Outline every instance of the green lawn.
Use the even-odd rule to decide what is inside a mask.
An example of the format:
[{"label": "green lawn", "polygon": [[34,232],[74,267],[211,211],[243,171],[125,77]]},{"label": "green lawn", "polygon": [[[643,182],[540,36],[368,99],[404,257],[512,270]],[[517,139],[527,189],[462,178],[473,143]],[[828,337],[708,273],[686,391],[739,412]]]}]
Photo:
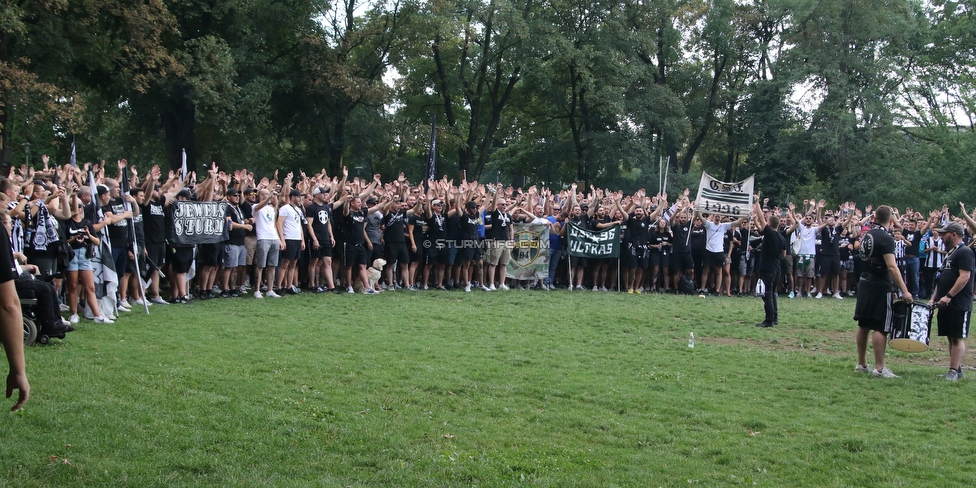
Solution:
[{"label": "green lawn", "polygon": [[[889,365],[902,379],[881,380],[854,373],[853,300],[781,300],[781,325],[770,330],[753,327],[763,317],[761,300],[579,292],[510,292],[484,293],[389,292],[377,296],[311,295],[260,300],[241,298],[152,307],[152,316],[136,312],[109,326],[85,321],[63,341],[27,348],[32,399],[22,412],[0,414],[0,486],[598,486],[974,486],[976,471],[970,454],[976,442],[976,370],[958,384],[940,380],[949,360],[944,339],[932,338],[933,350],[913,355],[889,350]],[[695,332],[696,348],[688,349],[688,333]]]}]

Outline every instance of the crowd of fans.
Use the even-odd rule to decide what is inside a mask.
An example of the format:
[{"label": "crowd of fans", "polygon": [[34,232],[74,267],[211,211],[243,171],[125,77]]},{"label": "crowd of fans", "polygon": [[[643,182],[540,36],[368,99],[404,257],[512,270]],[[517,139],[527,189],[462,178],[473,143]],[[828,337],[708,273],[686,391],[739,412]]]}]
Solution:
[{"label": "crowd of fans", "polygon": [[[772,284],[781,296],[840,299],[855,294],[860,261],[855,258],[860,236],[869,228],[873,209],[846,202],[836,207],[811,199],[782,208],[760,201],[764,219],[745,217],[738,219],[698,213],[687,189],[671,202],[667,194],[648,195],[643,189],[633,194],[591,187],[585,194],[574,184],[565,189],[519,188],[447,179],[413,183],[403,176],[384,182],[378,174],[369,180],[316,173],[259,178],[243,169],[228,174],[212,166],[205,175],[164,173],[155,165],[143,176],[123,159],[116,165],[97,164],[50,166],[45,156],[44,169],[14,168],[0,183],[0,195],[9,211],[2,215],[22,274],[17,287],[39,297],[39,324],[51,332],[66,331],[83,316],[99,322],[110,322],[133,305],[187,303],[192,299],[231,298],[246,294],[257,299],[303,293],[377,293],[394,290],[501,290],[518,289],[616,291],[630,293],[691,293],[726,296],[755,295],[762,238],[758,223],[779,215],[779,230],[789,243],[780,282]],[[929,298],[946,249],[934,228],[953,218],[976,229],[964,206],[954,218],[945,207],[923,214],[908,208],[895,216],[896,257],[908,287],[915,297]],[[174,201],[226,201],[227,242],[191,246],[168,241]],[[549,276],[524,282],[505,278],[514,242],[514,225],[522,222],[548,225]],[[591,259],[568,256],[565,237],[568,223],[596,231],[619,225],[623,233],[619,258]],[[95,297],[99,279],[92,261],[104,235],[108,235],[119,284],[114,310],[102,312]],[[149,284],[144,293],[136,271],[142,271]]]}]

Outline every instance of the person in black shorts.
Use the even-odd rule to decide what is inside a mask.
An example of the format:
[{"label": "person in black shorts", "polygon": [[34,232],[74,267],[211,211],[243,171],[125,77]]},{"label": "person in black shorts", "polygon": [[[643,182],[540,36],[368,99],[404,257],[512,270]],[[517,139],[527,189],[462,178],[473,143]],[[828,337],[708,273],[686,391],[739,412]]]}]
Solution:
[{"label": "person in black shorts", "polygon": [[359,278],[365,284],[364,293],[369,294],[376,293],[374,289],[368,286],[369,281],[366,269],[368,256],[371,249],[371,244],[365,233],[366,217],[368,212],[375,210],[363,208],[362,200],[359,196],[347,195],[343,210],[343,235],[345,240],[343,255],[343,282],[347,288],[347,293],[354,293],[354,276]]},{"label": "person in black shorts", "polygon": [[759,203],[755,203],[754,212],[759,225],[762,229],[762,241],[758,267],[760,275],[765,287],[763,297],[765,317],[763,321],[755,325],[759,327],[771,327],[778,324],[777,284],[782,270],[782,259],[786,252],[787,242],[785,238],[779,231],[779,215],[771,214],[767,220]]},{"label": "person in black shorts", "polygon": [[394,275],[394,270],[397,270],[403,287],[411,286],[409,270],[410,266],[408,246],[406,240],[406,224],[408,217],[409,204],[405,198],[399,197],[396,209],[391,208],[384,214],[383,221],[384,258],[387,262],[385,270],[385,279],[388,287],[398,288],[397,279]]},{"label": "person in black shorts", "polygon": [[[912,303],[912,296],[904,282],[895,260],[895,243],[889,232],[891,225],[892,208],[883,205],[874,211],[875,226],[865,233],[858,246],[858,256],[862,264],[862,271],[859,282],[854,319],[859,323],[855,338],[857,351],[856,372],[871,372],[873,376],[884,378],[898,378],[892,371],[884,366],[884,358],[887,336],[892,329],[892,304],[894,299],[893,284],[901,291],[903,300]],[[866,352],[869,335],[873,346],[875,365],[873,370],[866,364]]]},{"label": "person in black shorts", "polygon": [[946,337],[949,344],[950,363],[948,372],[942,376],[949,381],[956,381],[964,377],[961,367],[966,348],[965,339],[968,335],[968,331],[973,300],[974,277],[973,272],[976,261],[973,250],[963,243],[964,229],[962,225],[956,222],[950,222],[944,226],[934,230],[941,235],[946,247],[949,251],[943,263],[932,302],[938,309],[938,335]]},{"label": "person in black shorts", "polygon": [[6,381],[6,398],[10,398],[14,390],[19,390],[17,401],[11,410],[18,410],[28,401],[30,389],[26,373],[26,368],[24,355],[23,320],[19,298],[15,286],[17,271],[7,230],[4,226],[0,226],[0,327],[3,331],[0,335],[8,363],[9,370]]},{"label": "person in black shorts", "polygon": [[330,201],[330,190],[322,187],[316,187],[312,193],[312,200],[308,205],[305,212],[307,220],[308,234],[311,239],[311,249],[308,270],[309,287],[314,292],[319,293],[332,290],[335,285],[332,270],[332,260],[335,241],[332,228],[333,216],[333,207]]}]

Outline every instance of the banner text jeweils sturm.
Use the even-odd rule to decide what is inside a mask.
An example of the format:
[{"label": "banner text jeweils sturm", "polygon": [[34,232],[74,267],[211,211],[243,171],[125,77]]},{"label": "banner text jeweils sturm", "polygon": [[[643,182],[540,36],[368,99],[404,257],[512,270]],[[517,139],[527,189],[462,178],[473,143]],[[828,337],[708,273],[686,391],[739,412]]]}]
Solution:
[{"label": "banner text jeweils sturm", "polygon": [[593,231],[587,230],[570,223],[567,229],[567,238],[569,254],[576,257],[595,258],[618,258],[620,254],[620,245],[621,237],[619,224],[601,231]]},{"label": "banner text jeweils sturm", "polygon": [[173,223],[170,231],[175,242],[184,245],[222,242],[228,240],[228,231],[225,216],[227,202],[202,202],[172,201]]},{"label": "banner text jeweils sturm", "polygon": [[719,214],[735,218],[748,217],[751,213],[754,188],[754,175],[742,181],[729,183],[720,181],[703,172],[696,200],[696,210],[704,214]]}]

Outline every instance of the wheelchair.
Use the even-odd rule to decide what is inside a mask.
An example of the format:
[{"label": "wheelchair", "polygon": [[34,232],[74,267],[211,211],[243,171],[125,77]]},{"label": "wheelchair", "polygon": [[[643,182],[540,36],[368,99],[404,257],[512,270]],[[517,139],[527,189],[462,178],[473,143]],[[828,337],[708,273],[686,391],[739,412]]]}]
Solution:
[{"label": "wheelchair", "polygon": [[42,332],[36,323],[36,317],[33,310],[37,303],[36,297],[31,296],[20,296],[20,301],[23,319],[24,329],[24,345],[27,346],[33,345],[36,341],[42,344],[48,344],[51,338],[54,337],[61,339],[65,339],[65,333],[50,335]]}]

